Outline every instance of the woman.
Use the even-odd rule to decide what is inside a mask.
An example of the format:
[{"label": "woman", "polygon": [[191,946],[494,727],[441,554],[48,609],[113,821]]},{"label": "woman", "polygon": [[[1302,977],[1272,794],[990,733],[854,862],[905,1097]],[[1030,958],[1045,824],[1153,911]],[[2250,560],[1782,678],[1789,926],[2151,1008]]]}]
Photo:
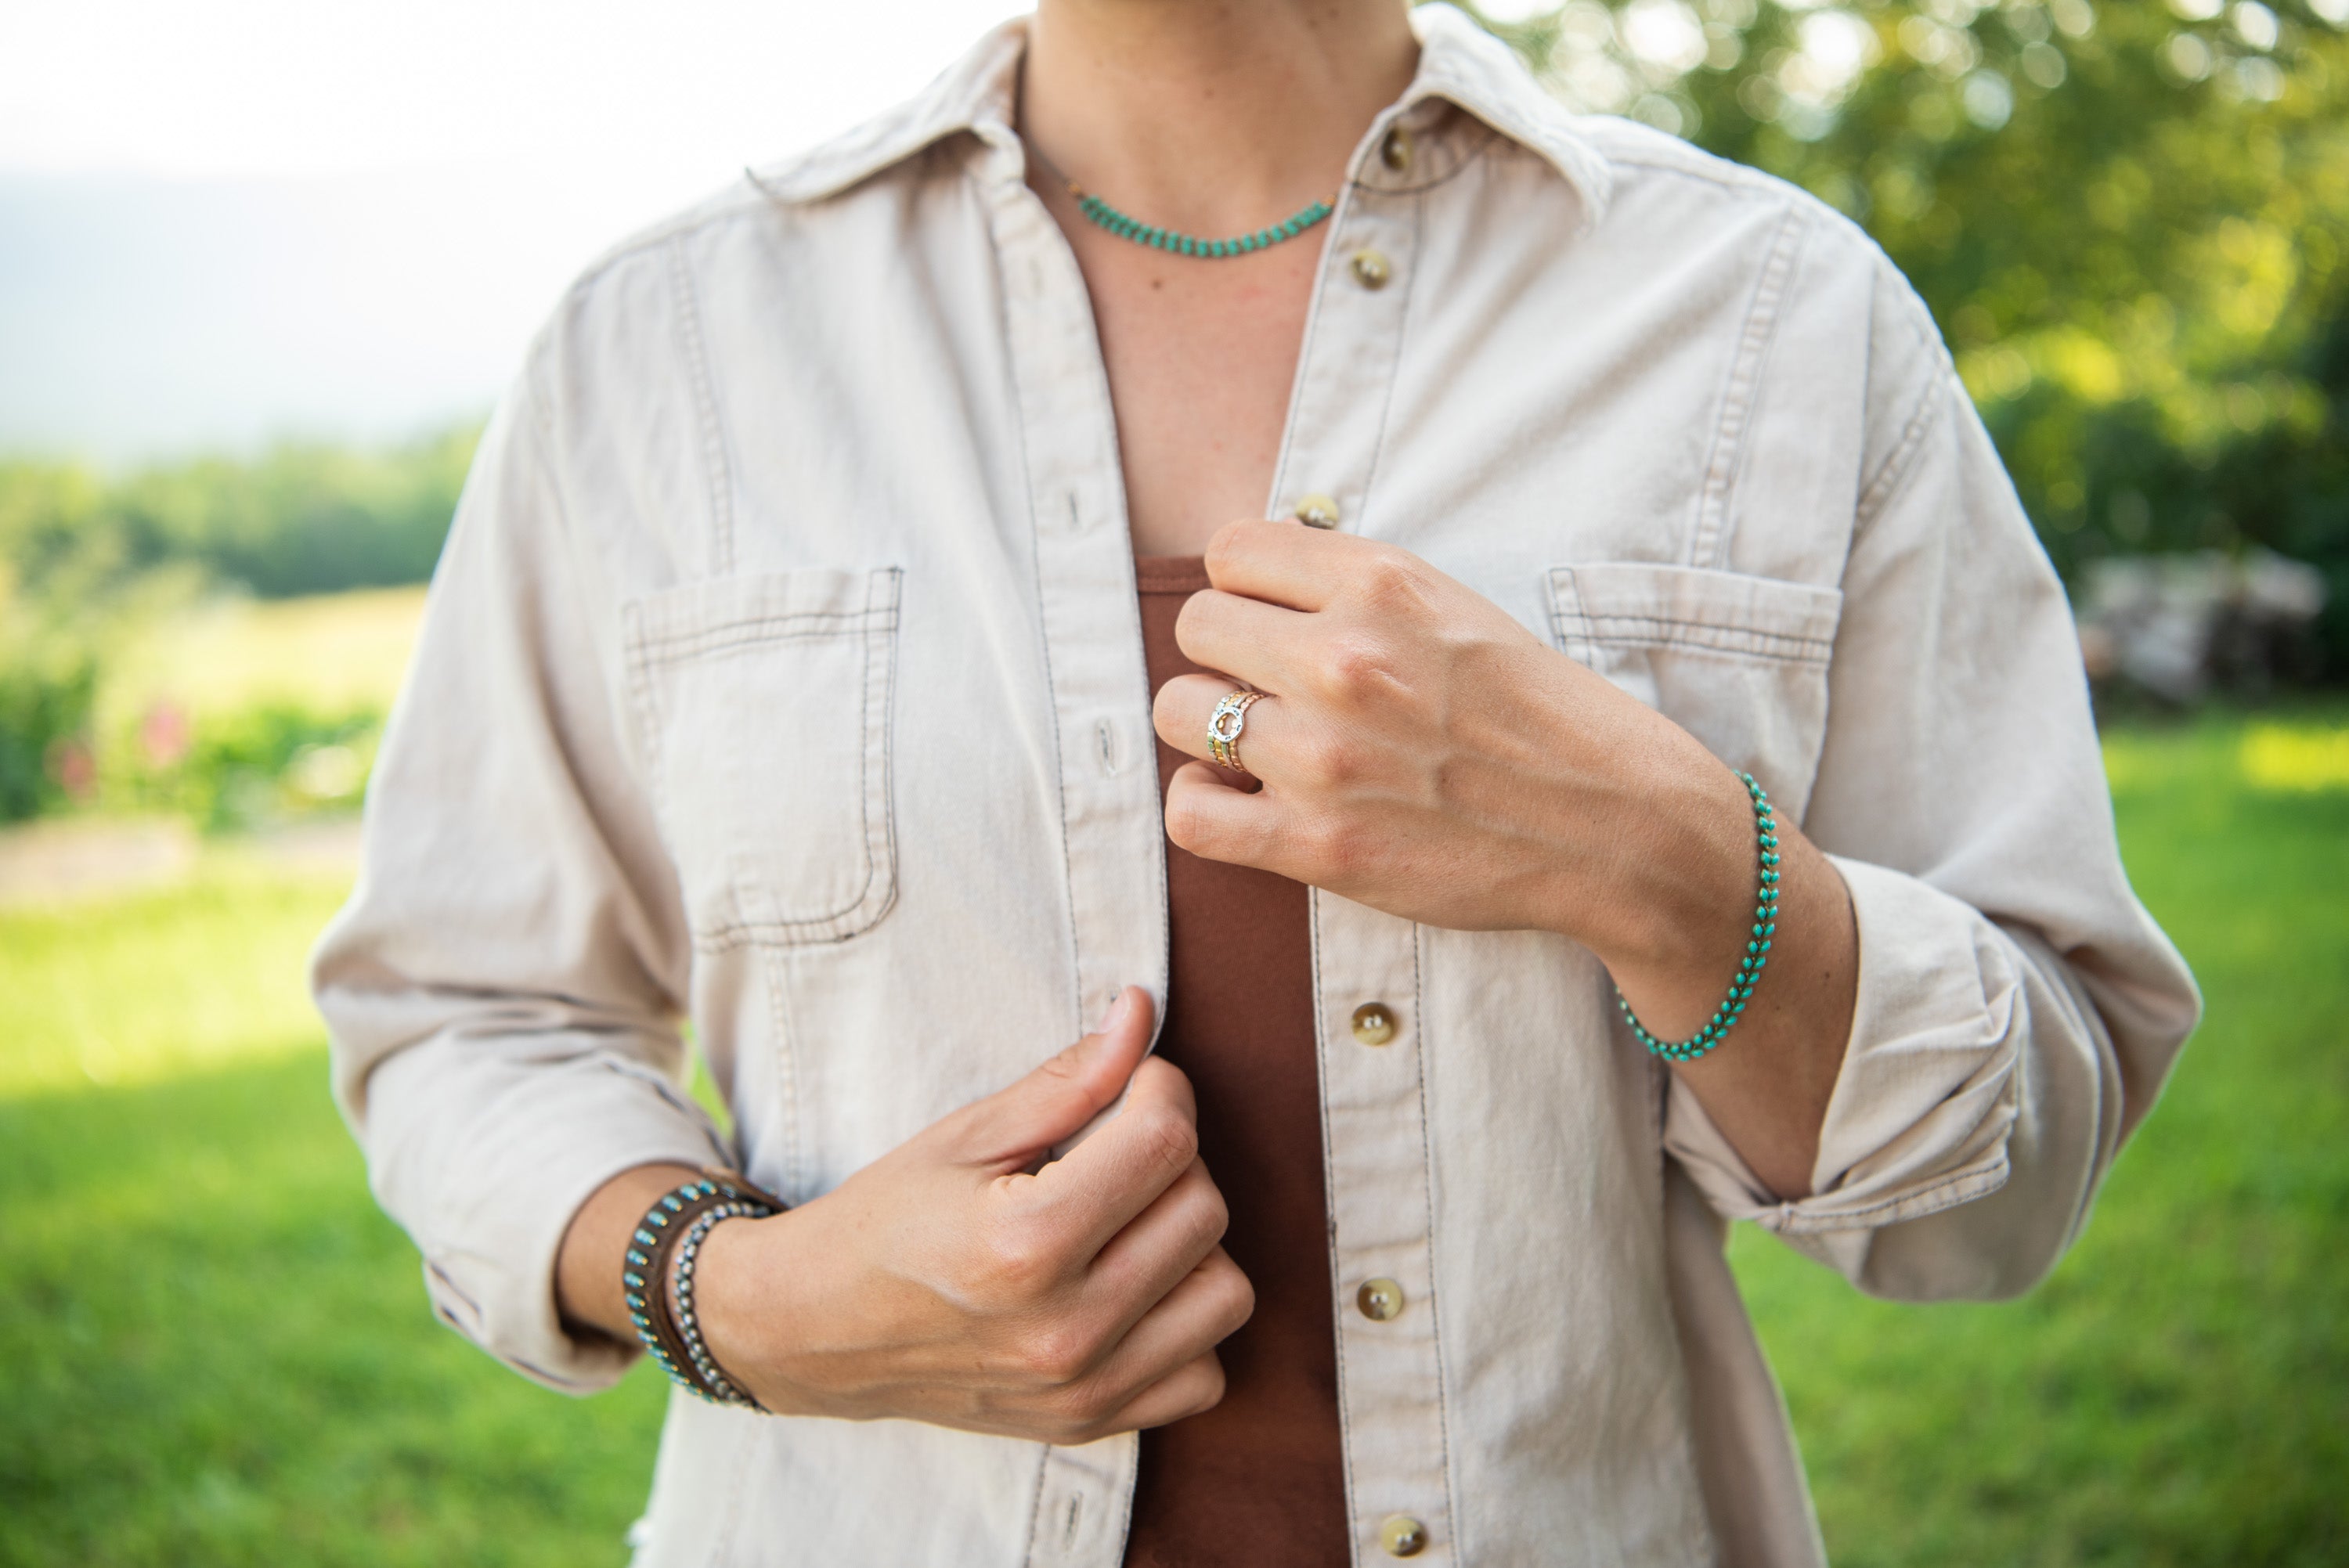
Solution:
[{"label": "woman", "polygon": [[[1821,1553],[1785,1422],[1720,1253],[1724,1218],[1753,1218],[1869,1291],[1915,1299],[2014,1294],[2054,1264],[2197,1016],[2191,980],[2125,882],[2064,601],[1920,304],[1857,231],[1793,190],[1623,122],[1571,118],[1457,13],[1389,0],[1043,0],[905,108],[634,240],[590,270],[549,324],[477,459],[370,799],[365,877],[316,962],[343,1103],[445,1319],[533,1377],[580,1392],[616,1378],[642,1339],[697,1397],[672,1401],[639,1562],[885,1563],[1813,1563]],[[676,1086],[689,1016],[736,1128],[722,1138]]]}]

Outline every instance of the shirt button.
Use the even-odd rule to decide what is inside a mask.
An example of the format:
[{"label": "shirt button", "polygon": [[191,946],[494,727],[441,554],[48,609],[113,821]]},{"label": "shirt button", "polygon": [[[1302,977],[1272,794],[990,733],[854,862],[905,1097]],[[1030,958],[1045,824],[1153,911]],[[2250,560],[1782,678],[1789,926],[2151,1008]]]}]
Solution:
[{"label": "shirt button", "polygon": [[1383,139],[1381,150],[1381,160],[1387,168],[1399,173],[1408,170],[1413,156],[1413,139],[1409,130],[1398,126],[1391,129]]},{"label": "shirt button", "polygon": [[1388,1517],[1380,1526],[1381,1545],[1392,1556],[1402,1558],[1418,1555],[1429,1542],[1423,1523],[1413,1518],[1399,1514]]},{"label": "shirt button", "polygon": [[1297,520],[1309,526],[1324,530],[1335,528],[1340,520],[1337,502],[1329,496],[1316,493],[1303,496],[1295,503],[1293,513]]},{"label": "shirt button", "polygon": [[1364,1282],[1357,1292],[1357,1307],[1367,1318],[1381,1322],[1390,1321],[1400,1315],[1405,1305],[1405,1295],[1399,1283],[1390,1278],[1379,1277]]},{"label": "shirt button", "polygon": [[1349,264],[1355,279],[1366,290],[1376,291],[1383,288],[1392,276],[1389,260],[1379,251],[1368,248],[1355,253]]},{"label": "shirt button", "polygon": [[1396,1031],[1396,1021],[1393,1014],[1384,1004],[1373,1002],[1357,1007],[1351,1017],[1351,1031],[1355,1038],[1363,1045],[1374,1047],[1383,1046],[1392,1040]]}]

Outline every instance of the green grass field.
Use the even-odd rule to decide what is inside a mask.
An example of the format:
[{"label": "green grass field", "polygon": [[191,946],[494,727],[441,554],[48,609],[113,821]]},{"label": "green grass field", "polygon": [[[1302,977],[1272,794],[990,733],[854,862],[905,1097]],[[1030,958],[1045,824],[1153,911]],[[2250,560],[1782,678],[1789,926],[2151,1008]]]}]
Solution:
[{"label": "green grass field", "polygon": [[[578,1403],[524,1384],[431,1322],[407,1243],[370,1203],[357,1158],[327,1102],[318,1035],[300,991],[301,954],[341,893],[338,884],[214,851],[187,886],[47,913],[0,914],[0,1563],[616,1563],[646,1485],[662,1391],[641,1367],[615,1394]],[[2037,1294],[2015,1305],[1915,1308],[1868,1301],[1758,1234],[1741,1233],[1733,1253],[1795,1413],[1830,1545],[1840,1564],[2320,1564],[2349,1561],[2349,1059],[2336,1043],[2349,1007],[2349,745],[2337,710],[2263,727],[2230,720],[2119,734],[2107,748],[2126,843],[2141,892],[2197,965],[2211,1010],[2159,1110],[2120,1163],[2085,1241]]]},{"label": "green grass field", "polygon": [[1785,1383],[1832,1553],[1840,1564],[2340,1564],[2349,1559],[2349,1054],[2342,1049],[2349,988],[2349,740],[2337,715],[2331,725],[2214,722],[2178,730],[2123,732],[2106,745],[2124,847],[2137,891],[2195,966],[2209,1008],[2158,1108],[2118,1162],[2084,1240],[2035,1293],[2012,1305],[1913,1307],[1865,1300],[1757,1233],[1740,1233],[1732,1251],[1764,1342]]}]

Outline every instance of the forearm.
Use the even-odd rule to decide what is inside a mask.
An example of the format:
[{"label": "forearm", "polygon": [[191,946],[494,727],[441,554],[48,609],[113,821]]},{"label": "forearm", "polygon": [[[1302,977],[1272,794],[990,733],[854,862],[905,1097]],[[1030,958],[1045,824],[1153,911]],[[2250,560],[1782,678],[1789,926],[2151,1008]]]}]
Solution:
[{"label": "forearm", "polygon": [[[1810,1195],[1823,1123],[1838,1078],[1852,1026],[1858,963],[1857,937],[1848,892],[1832,864],[1795,830],[1781,826],[1780,908],[1769,965],[1734,1029],[1713,1051],[1672,1068],[1695,1094],[1709,1116],[1767,1187],[1784,1201]],[[1734,964],[1734,956],[1711,978],[1715,1000]]]},{"label": "forearm", "polygon": [[637,1339],[624,1299],[623,1262],[632,1234],[645,1214],[664,1193],[699,1176],[694,1168],[674,1164],[646,1164],[626,1170],[596,1190],[579,1209],[565,1232],[557,1260],[555,1283],[558,1308],[566,1329],[575,1335],[595,1334],[624,1345],[634,1345]]},{"label": "forearm", "polygon": [[[1181,1418],[1214,1405],[1224,1384],[1213,1347],[1244,1322],[1254,1303],[1249,1284],[1219,1246],[1226,1210],[1197,1154],[1194,1099],[1180,1069],[1147,1056],[1153,1018],[1146,994],[1130,988],[1101,1029],[996,1095],[950,1114],[826,1192],[767,1219],[715,1223],[698,1243],[691,1296],[698,1343],[730,1385],[771,1414],[915,1420],[1068,1445]],[[635,1338],[620,1285],[624,1259],[640,1220],[665,1193],[701,1174],[684,1164],[639,1164],[605,1181],[573,1215],[555,1260],[556,1291],[567,1331],[624,1341]],[[1123,1109],[1061,1160],[1041,1161],[1123,1095]]]},{"label": "forearm", "polygon": [[[1672,1068],[1756,1175],[1782,1200],[1809,1195],[1826,1109],[1837,1082],[1852,1024],[1858,969],[1857,933],[1848,891],[1832,863],[1782,817],[1777,821],[1779,897],[1767,966],[1736,1026],[1710,1052]],[[1644,1026],[1667,1040],[1696,1034],[1721,1003],[1751,937],[1755,890],[1754,816],[1744,789],[1726,768],[1717,768],[1685,788],[1648,796],[1640,819],[1611,837],[1645,858],[1646,873],[1619,872],[1580,925]]]}]

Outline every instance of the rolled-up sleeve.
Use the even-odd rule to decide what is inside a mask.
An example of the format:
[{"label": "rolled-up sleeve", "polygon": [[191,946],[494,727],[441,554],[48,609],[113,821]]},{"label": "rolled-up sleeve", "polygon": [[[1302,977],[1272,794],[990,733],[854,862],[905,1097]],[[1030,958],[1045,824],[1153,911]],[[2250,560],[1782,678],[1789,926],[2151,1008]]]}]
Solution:
[{"label": "rolled-up sleeve", "polygon": [[726,1157],[711,1124],[678,1086],[683,1052],[677,1023],[689,952],[670,872],[625,746],[605,603],[592,566],[565,532],[560,480],[526,377],[486,432],[431,590],[414,662],[389,723],[366,806],[364,862],[356,891],[313,954],[312,989],[330,1028],[334,1091],[365,1151],[376,1196],[420,1248],[429,1298],[443,1319],[521,1371],[556,1388],[585,1392],[616,1379],[632,1353],[601,1339],[570,1337],[560,1324],[553,1287],[554,1259],[569,1221],[586,1197],[616,1172],[649,1161],[708,1163]]},{"label": "rolled-up sleeve", "polygon": [[2063,593],[1962,387],[1900,288],[1878,359],[1880,399],[1886,435],[1860,502],[1830,676],[1828,731],[1803,826],[1848,885],[1859,938],[1854,1025],[1823,1126],[1810,1196],[1784,1202],[1768,1191],[1677,1080],[1666,1113],[1666,1144],[1720,1213],[1757,1222],[1872,1293],[1906,1299],[2009,1296],[2038,1281],[2078,1233],[2119,1146],[2149,1109],[2200,1008],[2185,964],[2132,893],[2122,866],[2073,623]]}]

